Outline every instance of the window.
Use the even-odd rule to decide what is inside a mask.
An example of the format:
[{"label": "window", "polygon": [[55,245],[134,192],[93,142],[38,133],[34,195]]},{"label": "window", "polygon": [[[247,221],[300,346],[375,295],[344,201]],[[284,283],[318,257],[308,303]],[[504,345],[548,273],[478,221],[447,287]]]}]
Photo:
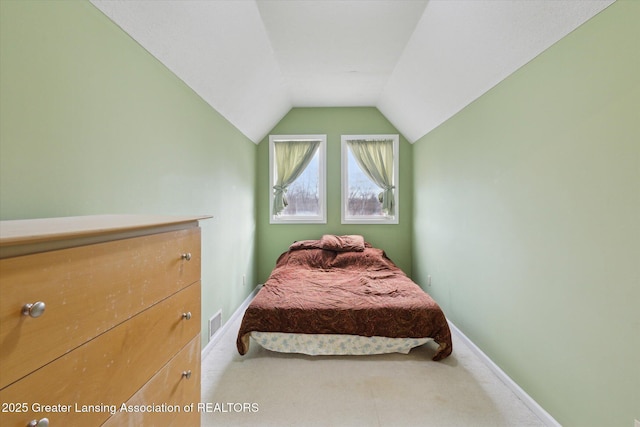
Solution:
[{"label": "window", "polygon": [[398,224],[398,156],[399,135],[343,135],[341,140],[342,148],[342,224]]},{"label": "window", "polygon": [[270,166],[269,170],[270,184],[270,223],[326,223],[325,159],[326,151],[326,135],[270,135],[269,140],[269,156]]}]

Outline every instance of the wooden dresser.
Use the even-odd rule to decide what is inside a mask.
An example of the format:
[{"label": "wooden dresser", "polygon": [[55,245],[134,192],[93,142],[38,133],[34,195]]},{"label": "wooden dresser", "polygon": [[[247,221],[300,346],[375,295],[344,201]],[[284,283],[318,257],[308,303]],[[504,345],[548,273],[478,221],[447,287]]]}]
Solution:
[{"label": "wooden dresser", "polygon": [[200,398],[200,303],[201,245],[198,221],[207,217],[184,217],[106,215],[0,222],[0,404],[0,424],[4,427],[49,426],[199,426],[200,418],[197,408]]}]

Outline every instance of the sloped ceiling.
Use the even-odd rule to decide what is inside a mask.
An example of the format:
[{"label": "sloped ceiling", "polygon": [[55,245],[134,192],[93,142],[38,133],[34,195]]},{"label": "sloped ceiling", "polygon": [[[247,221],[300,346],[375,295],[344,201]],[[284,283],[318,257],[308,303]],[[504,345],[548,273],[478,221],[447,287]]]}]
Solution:
[{"label": "sloped ceiling", "polygon": [[560,39],[611,4],[614,0],[237,0],[91,0],[91,2],[173,72],[252,141],[258,144],[292,107],[349,106],[375,106],[411,142],[415,142]]}]

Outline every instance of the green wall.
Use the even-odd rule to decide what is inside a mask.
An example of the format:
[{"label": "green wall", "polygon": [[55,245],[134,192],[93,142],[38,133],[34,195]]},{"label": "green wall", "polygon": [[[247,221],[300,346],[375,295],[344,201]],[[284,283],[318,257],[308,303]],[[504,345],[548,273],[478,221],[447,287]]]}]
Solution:
[{"label": "green wall", "polygon": [[631,427],[640,416],[640,54],[640,2],[618,1],[556,44],[430,134],[420,139],[414,146],[414,278],[419,282],[431,275],[434,282],[429,290],[453,322],[516,382],[564,426]]},{"label": "green wall", "polygon": [[[255,280],[255,163],[257,148],[180,80],[87,1],[23,1],[1,0],[0,5],[0,219],[14,219],[110,213],[180,214],[207,214],[215,217],[203,222],[203,335],[207,334],[206,319],[221,308],[225,319],[244,300]],[[248,285],[241,285],[244,274]]]},{"label": "green wall", "polygon": [[341,138],[341,134],[399,134],[399,133],[376,108],[293,108],[269,134],[327,134],[327,224],[269,224],[269,201],[270,193],[268,175],[269,160],[268,149],[268,136],[259,144],[257,171],[257,221],[258,237],[257,241],[258,277],[260,284],[264,282],[273,268],[277,258],[294,240],[317,239],[324,234],[361,234],[373,245],[384,249],[389,257],[408,274],[411,274],[412,179],[411,164],[412,145],[400,134],[400,158],[399,195],[400,216],[398,225],[342,225],[340,212]]}]

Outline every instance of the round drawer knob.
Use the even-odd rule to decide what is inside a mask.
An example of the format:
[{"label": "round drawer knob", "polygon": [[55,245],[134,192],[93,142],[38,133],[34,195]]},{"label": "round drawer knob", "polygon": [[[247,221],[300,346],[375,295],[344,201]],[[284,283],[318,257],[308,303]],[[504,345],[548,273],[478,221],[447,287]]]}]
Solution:
[{"label": "round drawer knob", "polygon": [[181,258],[187,261],[190,261],[192,257],[191,253],[185,253],[183,254],[182,254]]},{"label": "round drawer knob", "polygon": [[191,370],[186,370],[188,371],[183,371],[182,373],[182,377],[187,378],[185,379],[190,379],[191,375]]},{"label": "round drawer knob", "polygon": [[48,418],[44,418],[40,420],[33,420],[28,423],[27,427],[47,427],[49,426],[49,422]]},{"label": "round drawer knob", "polygon": [[[44,312],[46,307],[44,302],[39,301],[32,304],[25,304],[22,309],[22,314],[34,318],[40,317]],[[48,419],[47,424],[48,426]]]},{"label": "round drawer knob", "polygon": [[182,318],[186,320],[190,320],[192,316],[191,312],[187,312],[182,314]]}]

